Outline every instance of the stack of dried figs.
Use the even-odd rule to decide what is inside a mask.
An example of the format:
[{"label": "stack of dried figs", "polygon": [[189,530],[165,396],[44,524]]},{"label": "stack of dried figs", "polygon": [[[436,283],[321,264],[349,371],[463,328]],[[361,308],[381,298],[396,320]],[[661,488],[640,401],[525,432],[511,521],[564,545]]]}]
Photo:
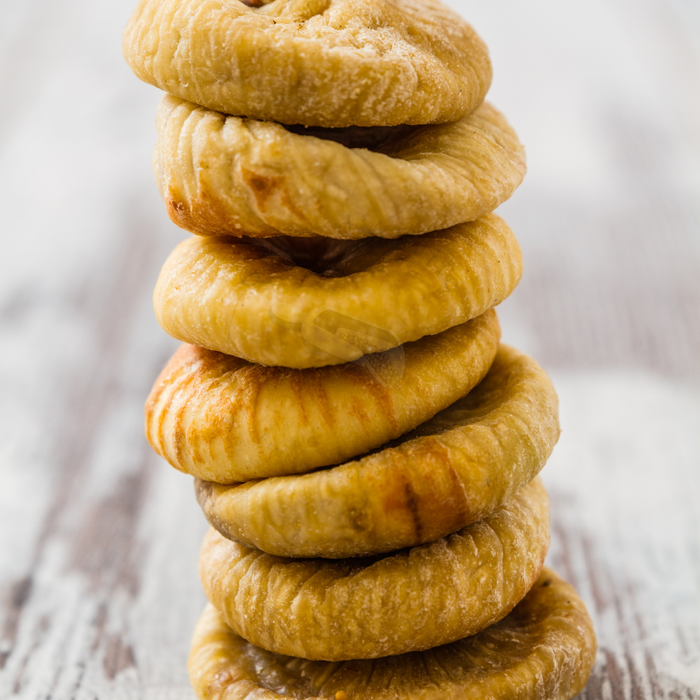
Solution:
[{"label": "stack of dried figs", "polygon": [[147,402],[147,435],[154,449],[178,469],[196,476],[196,496],[211,526],[200,557],[201,580],[210,603],[195,632],[190,661],[191,680],[200,699],[334,698],[340,700],[495,698],[569,700],[584,688],[595,654],[595,636],[585,608],[571,587],[543,566],[549,542],[548,498],[538,476],[559,437],[556,394],[545,372],[530,357],[501,344],[495,307],[515,289],[522,272],[521,254],[513,232],[492,211],[512,194],[525,174],[524,148],[502,114],[484,101],[492,77],[487,48],[467,23],[436,0],[142,0],[127,27],[123,50],[136,75],[168,92],[160,104],[154,168],[171,219],[195,235],[172,251],[154,291],[157,318],[166,331],[185,343],[165,367]]}]

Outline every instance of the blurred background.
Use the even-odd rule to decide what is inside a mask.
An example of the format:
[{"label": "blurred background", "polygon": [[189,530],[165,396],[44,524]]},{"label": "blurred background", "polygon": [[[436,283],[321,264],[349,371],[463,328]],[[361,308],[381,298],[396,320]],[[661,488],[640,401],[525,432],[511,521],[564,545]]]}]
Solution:
[{"label": "blurred background", "polygon": [[[142,405],[150,386],[176,344],[158,328],[149,301],[159,268],[184,233],[170,223],[154,184],[150,164],[158,91],[137,81],[121,58],[120,36],[135,0],[0,0],[0,494],[0,698],[192,700],[185,665],[191,631],[205,601],[198,582],[195,557],[206,526],[192,495],[191,481],[153,456],[142,435]],[[529,177],[501,211],[521,241],[525,263],[524,281],[500,309],[505,340],[531,353],[550,371],[560,394],[563,436],[543,476],[553,498],[550,563],[579,588],[595,620],[601,650],[584,699],[700,699],[700,4],[695,0],[489,0],[451,0],[490,46],[495,76],[489,99],[504,111],[528,148]]]}]

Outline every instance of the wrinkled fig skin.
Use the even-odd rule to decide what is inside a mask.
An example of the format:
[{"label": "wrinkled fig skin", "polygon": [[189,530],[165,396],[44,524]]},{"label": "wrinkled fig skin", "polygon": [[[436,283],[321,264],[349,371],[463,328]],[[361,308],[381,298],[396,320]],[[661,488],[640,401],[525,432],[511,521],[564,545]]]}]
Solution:
[{"label": "wrinkled fig skin", "polygon": [[457,120],[482,103],[491,82],[491,67],[486,46],[463,19],[436,0],[281,0],[254,9],[237,0],[141,0],[128,24],[123,41],[124,57],[139,78],[183,99],[223,113],[288,124],[331,127],[440,123]]},{"label": "wrinkled fig skin", "polygon": [[343,465],[305,475],[274,478],[228,486],[196,480],[197,499],[211,525],[227,538],[278,556],[336,558],[373,555],[436,540],[490,514],[541,471],[559,436],[558,399],[548,376],[533,359],[503,345],[485,379],[467,395],[401,439],[399,446],[386,446],[379,451]]},{"label": "wrinkled fig skin", "polygon": [[182,346],[160,374],[146,404],[146,434],[153,448],[176,468],[209,481],[227,484],[270,476],[304,473],[321,466],[337,464],[376,448],[418,426],[463,396],[485,376],[498,350],[500,328],[495,312],[490,310],[478,318],[434,336],[352,363],[318,369],[296,370],[279,367],[265,367],[193,346]]},{"label": "wrinkled fig skin", "polygon": [[596,642],[592,623],[583,603],[572,587],[546,567],[533,588],[506,618],[474,636],[434,649],[371,661],[351,661],[343,663],[311,661],[274,654],[248,643],[229,628],[211,605],[206,608],[195,630],[188,664],[191,681],[199,700],[329,700],[341,691],[354,700],[571,700],[584,689],[596,655]]},{"label": "wrinkled fig skin", "polygon": [[[189,238],[175,249],[163,267],[153,296],[156,315],[164,330],[179,340],[269,366],[285,366],[299,369],[345,363],[441,332],[478,316],[510,295],[522,275],[522,257],[517,241],[508,226],[500,218],[490,214],[477,221],[417,237],[406,237],[392,241],[374,238],[358,242],[332,242],[328,249],[335,250],[335,262],[324,275],[286,260],[279,243],[258,245],[229,238]],[[285,239],[288,251],[303,250],[304,244]],[[322,254],[323,240],[315,248]]]},{"label": "wrinkled fig skin", "polygon": [[432,648],[473,634],[503,618],[521,600],[539,576],[549,544],[549,508],[547,494],[538,478],[522,489],[494,513],[456,533],[432,543],[372,559],[295,559],[275,557],[227,540],[213,529],[205,538],[200,557],[200,574],[205,594],[232,629],[253,644],[278,653],[305,658],[330,661],[375,658]]},{"label": "wrinkled fig skin", "polygon": [[158,144],[154,153],[155,178],[173,222],[197,234],[267,237],[285,234],[297,237],[321,236],[339,239],[356,239],[374,236],[391,239],[406,234],[422,234],[472,220],[492,211],[512,195],[526,174],[525,151],[511,127],[498,111],[486,103],[458,122],[420,127],[402,127],[381,131],[379,143],[361,147],[347,147],[367,139],[372,133],[307,130],[290,131],[280,124],[229,117],[165,95],[158,110]]}]

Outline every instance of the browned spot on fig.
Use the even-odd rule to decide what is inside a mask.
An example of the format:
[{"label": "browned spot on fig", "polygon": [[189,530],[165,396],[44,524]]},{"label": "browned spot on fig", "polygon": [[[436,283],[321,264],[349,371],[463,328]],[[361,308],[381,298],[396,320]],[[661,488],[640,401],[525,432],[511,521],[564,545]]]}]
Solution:
[{"label": "browned spot on fig", "polygon": [[402,521],[405,527],[410,527],[414,534],[414,539],[420,541],[423,529],[422,520],[416,493],[412,484],[410,475],[406,473],[401,456],[397,454],[387,455],[388,460],[393,462],[387,471],[390,476],[382,486],[381,499],[386,517]]},{"label": "browned spot on fig", "polygon": [[266,203],[275,190],[279,189],[283,181],[282,176],[269,175],[258,173],[242,167],[241,173],[245,183],[253,193],[258,207],[261,211],[265,209]]},{"label": "browned spot on fig", "polygon": [[187,209],[184,203],[171,197],[169,197],[166,202],[166,206],[173,211],[178,213],[183,212]]},{"label": "browned spot on fig", "polygon": [[[199,194],[187,204],[171,185],[165,198],[166,210],[173,223],[186,230],[201,235],[228,235],[241,236],[243,232],[243,224],[235,214],[229,213],[217,197],[208,190],[206,184],[198,181]],[[276,231],[272,230],[264,235],[274,235]]]},{"label": "browned spot on fig", "polygon": [[256,205],[262,214],[265,210],[268,202],[273,195],[277,195],[282,206],[301,222],[307,221],[302,211],[298,209],[295,203],[296,193],[290,192],[285,187],[285,177],[278,175],[266,174],[255,172],[245,168],[241,168],[241,175],[244,182],[251,191],[256,201]]},{"label": "browned spot on fig", "polygon": [[422,533],[423,529],[421,515],[416,493],[411,482],[410,478],[405,478],[404,487],[406,499],[406,504],[411,516],[412,521],[414,525],[416,537],[416,541],[422,541]]}]

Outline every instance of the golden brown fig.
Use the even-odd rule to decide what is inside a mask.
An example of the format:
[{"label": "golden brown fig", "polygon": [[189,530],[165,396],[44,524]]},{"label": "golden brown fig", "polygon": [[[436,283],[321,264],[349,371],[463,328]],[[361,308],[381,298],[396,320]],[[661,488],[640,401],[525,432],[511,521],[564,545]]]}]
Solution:
[{"label": "golden brown fig", "polygon": [[205,538],[200,557],[200,574],[205,594],[232,629],[250,642],[271,651],[310,659],[337,660],[375,658],[435,647],[474,634],[508,614],[538,579],[549,544],[549,509],[546,491],[537,477],[492,514],[450,536],[428,544],[376,558],[335,560],[278,558],[227,540],[213,529]]},{"label": "golden brown fig", "polygon": [[525,151],[511,127],[497,110],[486,103],[457,122],[430,126],[335,130],[286,128],[280,124],[229,117],[168,95],[160,103],[157,120],[159,140],[154,155],[155,176],[173,222],[188,230],[200,234],[266,237],[285,234],[297,237],[321,236],[339,239],[355,239],[369,237],[395,238],[405,234],[422,234],[472,220],[493,210],[510,197],[525,176]]},{"label": "golden brown fig", "polygon": [[[484,313],[509,295],[520,280],[522,263],[519,245],[507,225],[497,216],[489,215],[477,221],[417,237],[406,237],[392,241],[376,239],[354,242],[297,241],[285,239],[286,249],[280,243],[259,245],[233,239],[191,237],[177,247],[163,267],[154,294],[155,313],[162,327],[177,339],[261,364],[305,368],[348,362],[447,330]],[[335,259],[320,264],[319,273],[288,261],[301,248],[308,260],[309,246],[314,245],[318,257],[331,253]]]},{"label": "golden brown fig", "polygon": [[467,395],[398,441],[399,445],[389,446],[362,458],[339,466],[304,475],[273,478],[229,486],[198,480],[196,484],[197,498],[209,522],[225,537],[278,556],[336,558],[369,555],[417,545],[440,538],[490,514],[540,471],[549,457],[559,435],[557,395],[547,375],[533,359],[503,345],[485,379]]},{"label": "golden brown fig", "polygon": [[482,103],[491,81],[491,67],[486,47],[465,20],[436,0],[276,0],[257,9],[237,0],[141,0],[126,28],[123,43],[124,56],[138,77],[170,93],[220,112],[285,123],[332,127],[438,123],[459,119]]},{"label": "golden brown fig", "polygon": [[596,640],[591,620],[583,603],[573,588],[545,567],[534,587],[506,618],[476,635],[435,649],[376,660],[337,662],[311,661],[271,653],[248,643],[229,628],[211,604],[206,608],[195,630],[188,664],[191,681],[199,700],[328,700],[344,698],[351,700],[570,700],[584,689],[596,656]]},{"label": "golden brown fig", "polygon": [[463,396],[485,376],[497,352],[500,330],[495,312],[491,310],[472,321],[396,349],[364,358],[358,363],[302,370],[254,365],[236,358],[192,346],[183,346],[170,361],[157,380],[146,405],[146,434],[154,449],[178,469],[210,481],[230,483],[269,476],[304,473],[318,467],[336,464],[375,448],[421,424]]}]

